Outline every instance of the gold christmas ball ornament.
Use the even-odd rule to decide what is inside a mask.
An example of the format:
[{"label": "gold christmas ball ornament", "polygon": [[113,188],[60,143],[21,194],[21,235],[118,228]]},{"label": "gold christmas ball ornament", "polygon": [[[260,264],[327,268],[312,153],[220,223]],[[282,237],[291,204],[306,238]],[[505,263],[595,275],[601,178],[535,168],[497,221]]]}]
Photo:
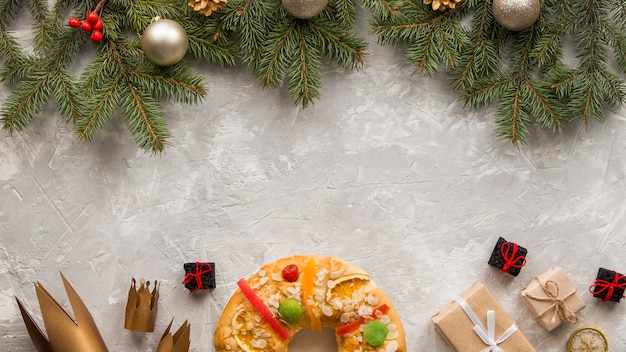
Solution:
[{"label": "gold christmas ball ornament", "polygon": [[493,14],[496,21],[505,28],[511,31],[520,31],[531,27],[537,20],[540,14],[540,9],[541,5],[540,0],[493,0]]},{"label": "gold christmas ball ornament", "polygon": [[327,6],[329,0],[282,0],[282,4],[285,9],[293,16],[299,19],[310,19],[315,17],[322,13],[322,12]]},{"label": "gold christmas ball ornament", "polygon": [[461,2],[463,0],[423,0],[423,3],[427,5],[431,4],[432,9],[435,10],[443,11],[447,9],[447,8],[454,9],[455,9],[457,4]]},{"label": "gold christmas ball ornament", "polygon": [[188,5],[198,12],[206,16],[209,16],[225,7],[229,0],[188,0]]},{"label": "gold christmas ball ornament", "polygon": [[149,60],[158,65],[163,66],[167,66],[172,65],[180,61],[186,54],[188,47],[188,37],[185,31],[181,25],[173,20],[161,19],[157,17],[153,21],[145,30],[141,36],[141,43],[144,54]]}]

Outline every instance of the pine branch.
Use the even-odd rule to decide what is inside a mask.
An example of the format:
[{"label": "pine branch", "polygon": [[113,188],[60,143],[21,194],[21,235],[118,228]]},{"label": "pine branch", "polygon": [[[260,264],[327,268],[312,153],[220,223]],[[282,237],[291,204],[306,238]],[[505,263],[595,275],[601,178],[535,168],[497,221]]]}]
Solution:
[{"label": "pine branch", "polygon": [[475,7],[475,14],[473,18],[474,25],[468,37],[462,37],[462,51],[459,63],[451,73],[455,77],[454,84],[457,89],[463,90],[474,85],[478,78],[493,73],[494,68],[498,67],[500,54],[500,43],[492,39],[497,36],[498,29],[494,24],[490,3],[485,1]]},{"label": "pine branch", "polygon": [[126,12],[128,19],[132,25],[133,29],[138,33],[142,33],[145,28],[151,23],[152,19],[158,16],[162,18],[174,19],[179,15],[181,4],[173,2],[154,0],[156,1],[144,0],[128,0],[119,3],[128,10]]},{"label": "pine branch", "polygon": [[501,101],[497,110],[497,114],[499,118],[496,122],[497,126],[496,130],[499,136],[516,146],[521,142],[523,142],[529,133],[528,127],[531,123],[531,119],[527,111],[522,108],[520,85],[516,85],[512,92],[509,92],[501,97]]},{"label": "pine branch", "polygon": [[[226,65],[234,64],[235,57],[233,43],[227,33],[217,36],[220,21],[214,19],[208,20],[190,10],[184,0],[59,0],[48,14],[43,0],[28,0],[39,28],[49,29],[50,40],[42,34],[36,34],[39,47],[35,56],[22,55],[17,42],[4,28],[0,26],[0,49],[5,65],[0,73],[0,78],[11,82],[18,81],[17,88],[9,97],[0,112],[4,129],[10,132],[21,130],[41,111],[41,107],[51,98],[55,99],[59,112],[67,122],[74,124],[77,140],[91,141],[113,116],[115,110],[119,107],[139,147],[157,153],[163,152],[170,134],[157,99],[167,99],[187,103],[198,103],[206,94],[202,77],[195,74],[182,63],[163,68],[146,60],[138,39],[128,39],[129,32],[142,32],[154,16],[159,15],[176,20],[189,28],[193,44],[187,55]],[[89,34],[67,26],[64,17],[70,8],[77,10],[77,17],[83,18],[89,10],[98,13],[103,22],[104,41],[97,45],[97,56],[84,68],[79,85],[68,69],[72,61],[81,53]],[[0,7],[9,11],[0,15],[0,23],[10,23],[9,12],[16,13],[18,7],[10,0],[0,0]]]},{"label": "pine branch", "polygon": [[258,0],[231,0],[220,12],[218,17],[219,21],[218,28],[228,31],[236,31],[240,37],[238,41],[239,49],[243,63],[248,68],[257,71],[262,58],[262,43],[265,39],[268,28],[267,24],[275,7],[275,3],[270,1]]},{"label": "pine branch", "polygon": [[356,7],[354,1],[350,0],[340,0],[336,1],[330,1],[326,10],[327,10],[320,15],[321,18],[339,23],[341,27],[349,28],[353,27],[356,21]]},{"label": "pine branch", "polygon": [[[382,44],[407,44],[407,58],[417,66],[417,70],[432,74],[444,65],[451,69],[455,87],[461,91],[467,107],[474,108],[497,102],[497,133],[517,146],[527,140],[530,124],[538,123],[545,128],[557,132],[568,122],[580,115],[584,122],[591,118],[602,121],[604,104],[617,105],[625,104],[626,91],[623,79],[608,68],[608,48],[612,48],[621,70],[626,73],[626,29],[625,0],[544,0],[540,17],[530,29],[515,33],[509,32],[496,23],[493,17],[491,0],[465,0],[455,10],[431,11],[418,0],[407,0],[394,11],[389,11],[384,0],[366,0],[366,6],[374,11],[376,19],[371,26]],[[579,66],[571,68],[562,63],[563,36],[575,35]],[[466,31],[462,23],[471,17],[471,27]]]},{"label": "pine branch", "polygon": [[305,109],[314,98],[319,98],[319,92],[317,88],[321,85],[321,72],[320,53],[314,44],[313,39],[306,27],[298,26],[296,31],[299,41],[297,49],[298,54],[290,67],[289,90],[291,96],[296,98],[295,104],[301,104]]},{"label": "pine branch", "polygon": [[0,111],[1,120],[3,125],[2,129],[7,130],[11,133],[22,130],[34,116],[38,114],[47,101],[50,94],[50,88],[49,83],[50,73],[41,75],[34,79],[22,81],[17,86],[14,92],[10,95]]},{"label": "pine branch", "polygon": [[608,5],[609,1],[590,0],[574,4],[572,11],[568,13],[570,22],[576,20],[578,30],[577,35],[578,39],[576,49],[581,62],[579,68],[569,68],[564,65],[560,65],[546,75],[548,81],[555,90],[557,95],[562,98],[567,98],[570,109],[569,113],[575,117],[580,116],[584,124],[593,119],[599,121],[604,121],[604,103],[606,102],[613,106],[625,104],[626,88],[622,79],[608,69],[608,56],[607,47],[611,47],[615,50],[618,63],[624,71],[624,61],[623,54],[626,43],[624,35],[625,28],[623,23],[614,20],[608,13],[611,9]]},{"label": "pine branch", "polygon": [[27,57],[23,56],[16,60],[7,60],[2,71],[0,71],[0,81],[4,81],[10,83],[14,83],[18,80],[23,79],[28,76],[32,74],[33,70],[42,67],[49,65],[49,63],[40,61],[42,60],[35,56],[31,56]]},{"label": "pine branch", "polygon": [[256,0],[234,0],[227,5],[224,13],[220,18],[225,28],[239,31],[238,43],[244,64],[255,71],[263,87],[278,87],[288,77],[290,95],[295,98],[295,102],[305,107],[314,99],[319,97],[319,90],[321,86],[321,59],[324,55],[344,68],[360,68],[363,61],[363,52],[368,44],[351,31],[351,27],[356,15],[356,6],[353,0],[330,0],[328,7],[318,17],[308,20],[296,19],[287,12],[278,0],[267,1],[262,6]]},{"label": "pine branch", "polygon": [[266,54],[261,61],[258,72],[258,76],[264,87],[274,87],[281,83],[285,78],[286,72],[296,51],[298,41],[296,35],[296,21],[278,23],[278,27],[270,35],[268,39],[269,45]]},{"label": "pine branch", "polygon": [[511,56],[513,60],[512,69],[505,71],[503,83],[497,90],[491,90],[488,95],[481,96],[484,88],[480,83],[469,88],[468,93],[461,98],[468,100],[472,99],[480,101],[492,100],[499,97],[497,129],[498,134],[512,143],[516,147],[521,143],[525,143],[528,136],[529,126],[533,120],[538,122],[543,126],[559,132],[565,123],[562,114],[564,108],[560,108],[558,99],[551,98],[548,90],[541,87],[539,83],[532,79],[534,69],[532,53],[541,34],[541,30],[534,24],[530,29],[518,34]]},{"label": "pine branch", "polygon": [[110,119],[119,100],[118,88],[121,83],[121,79],[109,78],[110,81],[100,87],[90,95],[86,103],[86,114],[82,114],[77,120],[75,126],[75,133],[79,141],[93,141],[98,132],[103,128]]},{"label": "pine branch", "polygon": [[48,47],[52,44],[52,37],[50,33],[49,28],[46,24],[46,20],[48,17],[47,1],[43,0],[28,0],[29,7],[32,15],[34,19],[34,27],[33,50],[38,51]]},{"label": "pine branch", "polygon": [[58,74],[51,76],[50,85],[52,87],[53,93],[56,99],[57,106],[62,116],[65,117],[66,122],[74,122],[78,120],[84,110],[84,106],[82,102],[82,97],[77,94],[78,90],[77,85],[74,81],[74,77],[65,69],[58,71]]},{"label": "pine branch", "polygon": [[[3,129],[11,132],[20,131],[40,112],[42,107],[48,100],[52,89],[59,89],[51,85],[66,82],[68,77],[61,71],[69,64],[72,52],[77,53],[82,46],[74,42],[75,35],[66,30],[59,33],[54,33],[55,42],[61,42],[54,49],[46,50],[50,55],[48,61],[34,58],[27,59],[23,58],[17,62],[9,61],[8,68],[18,69],[12,75],[3,71],[2,76],[12,80],[24,75],[24,80],[19,83],[16,90],[8,98],[0,113]],[[59,110],[66,119],[72,119],[76,117],[64,114],[72,112],[73,108],[66,107]],[[72,104],[71,100],[66,104]]]},{"label": "pine branch", "polygon": [[[410,62],[417,66],[418,73],[424,71],[429,74],[436,72],[442,64],[449,67],[457,66],[461,58],[459,53],[469,40],[467,31],[458,21],[457,17],[462,14],[461,5],[455,10],[447,10],[443,12],[429,10],[431,5],[424,5],[420,0],[408,1],[398,8],[399,14],[392,17],[387,10],[376,14],[378,18],[371,25],[373,30],[378,36],[379,41],[382,45],[397,44],[409,44],[406,56]],[[371,8],[381,9],[381,6],[370,5]]]},{"label": "pine branch", "polygon": [[189,48],[188,50],[191,56],[203,59],[210,63],[216,63],[222,66],[231,66],[235,64],[235,60],[237,56],[235,49],[231,47],[233,44],[224,36],[218,36],[217,28],[213,38],[217,37],[222,40],[219,41],[215,40],[208,40],[203,37],[192,35],[194,34],[188,35],[189,39]]},{"label": "pine branch", "polygon": [[390,0],[392,1],[384,0],[361,0],[363,6],[378,16],[380,20],[385,21],[391,18],[398,17],[400,14],[398,10],[403,4],[405,2],[401,0]]},{"label": "pine branch", "polygon": [[0,0],[0,27],[3,31],[7,29],[10,23],[14,18],[19,10],[22,4],[22,0]]},{"label": "pine branch", "polygon": [[156,101],[147,94],[142,93],[134,87],[130,81],[125,84],[120,85],[120,94],[122,111],[139,147],[145,150],[150,150],[156,154],[163,152],[166,142],[171,136],[165,121],[161,115],[160,107]]},{"label": "pine branch", "polygon": [[0,56],[4,61],[5,67],[12,65],[19,65],[25,61],[25,57],[22,53],[18,43],[8,32],[4,30],[0,30]]},{"label": "pine branch", "polygon": [[363,57],[364,51],[367,47],[367,43],[362,39],[351,33],[337,28],[333,22],[327,21],[317,20],[308,22],[311,32],[317,40],[316,42],[311,44],[312,47],[318,43],[322,44],[320,48],[323,54],[345,69],[360,69],[363,64]]},{"label": "pine branch", "polygon": [[156,98],[172,100],[188,104],[197,103],[207,94],[204,89],[202,77],[196,76],[187,68],[179,65],[164,69],[157,68],[153,64],[146,67],[142,67],[137,71],[129,71],[130,81],[137,87],[146,92],[151,92]]}]

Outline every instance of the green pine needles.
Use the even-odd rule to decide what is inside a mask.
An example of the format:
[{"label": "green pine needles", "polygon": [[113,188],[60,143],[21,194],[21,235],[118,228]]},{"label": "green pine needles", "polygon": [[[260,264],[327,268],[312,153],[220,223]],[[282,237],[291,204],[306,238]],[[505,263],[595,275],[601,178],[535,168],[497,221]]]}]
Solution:
[{"label": "green pine needles", "polygon": [[[367,43],[353,32],[357,10],[355,0],[331,0],[320,15],[311,19],[298,19],[288,13],[280,0],[231,0],[223,9],[208,17],[197,13],[182,0],[56,0],[51,10],[47,0],[0,0],[0,80],[15,86],[0,110],[2,128],[10,132],[21,131],[52,99],[65,120],[73,125],[78,140],[90,142],[116,113],[123,117],[140,148],[159,154],[169,142],[170,134],[159,104],[162,99],[195,104],[206,95],[203,79],[186,66],[186,60],[168,67],[157,66],[144,57],[138,37],[157,15],[181,23],[189,38],[187,58],[230,67],[239,59],[244,66],[254,72],[263,87],[274,88],[285,84],[296,104],[307,107],[320,97],[322,65],[326,59],[346,69],[361,69]],[[622,75],[626,72],[626,0],[542,0],[542,11],[536,23],[526,31],[510,32],[494,21],[491,0],[464,0],[454,9],[434,11],[420,0],[362,0],[362,4],[373,13],[372,28],[383,45],[407,44],[406,58],[421,72],[432,74],[443,67],[449,69],[453,84],[469,108],[479,108],[497,101],[497,133],[515,146],[527,142],[531,125],[537,124],[557,132],[572,121],[603,121],[606,107],[626,104],[626,86]],[[67,21],[70,16],[81,18],[95,9],[104,23],[102,43],[90,43],[88,33],[69,27]],[[23,5],[28,7],[33,19],[32,49],[22,47],[9,27]],[[72,72],[71,64],[87,45],[94,45],[96,55],[81,73]],[[575,43],[576,57],[567,62],[562,48],[567,40]]]},{"label": "green pine needles", "polygon": [[[160,67],[147,60],[140,48],[140,41],[134,33],[142,33],[155,16],[176,20],[186,29],[189,39],[188,56],[221,65],[234,65],[236,54],[233,42],[224,36],[217,36],[218,23],[196,13],[183,2],[174,0],[103,0],[99,2],[84,0],[58,0],[50,12],[46,0],[0,0],[0,56],[3,66],[0,72],[0,79],[16,86],[3,105],[0,114],[3,129],[11,132],[20,131],[37,115],[49,100],[53,99],[66,122],[73,123],[77,140],[91,141],[113,116],[116,110],[120,111],[140,148],[157,153],[161,153],[171,137],[158,100],[167,99],[185,103],[194,103],[205,97],[203,78],[186,67],[183,62],[167,67]],[[33,32],[33,54],[25,54],[8,27],[23,3],[27,3],[34,19]],[[67,26],[68,13],[83,20],[87,12],[98,11],[103,23],[104,39],[98,44],[91,44],[88,33]],[[69,67],[86,45],[96,45],[96,56],[76,78]]]},{"label": "green pine needles", "polygon": [[[497,133],[516,146],[527,141],[530,126],[535,123],[553,131],[559,131],[567,123],[578,119],[587,124],[590,120],[603,121],[605,106],[622,106],[626,101],[626,88],[622,76],[626,71],[626,0],[543,0],[541,14],[537,22],[529,29],[519,32],[510,32],[496,23],[493,17],[491,0],[463,0],[455,10],[434,11],[420,0],[362,0],[377,15],[371,26],[382,44],[409,44],[405,57],[421,71],[432,74],[442,66],[449,67],[454,86],[462,93],[462,98],[470,108],[482,107],[497,100]],[[576,42],[576,59],[573,64],[564,62],[563,43],[568,39]],[[611,69],[612,54],[615,59],[615,69]]]},{"label": "green pine needles", "polygon": [[242,60],[247,67],[255,71],[259,80],[264,87],[273,88],[280,86],[287,79],[290,96],[294,98],[296,103],[306,107],[316,99],[320,98],[322,58],[326,58],[346,69],[357,69],[362,67],[364,50],[368,47],[366,42],[354,34],[352,30],[356,15],[356,3],[352,0],[330,0],[325,10],[317,17],[305,20],[295,18],[286,11],[280,0],[232,0],[218,14],[219,20],[223,22],[223,28],[238,34]]}]

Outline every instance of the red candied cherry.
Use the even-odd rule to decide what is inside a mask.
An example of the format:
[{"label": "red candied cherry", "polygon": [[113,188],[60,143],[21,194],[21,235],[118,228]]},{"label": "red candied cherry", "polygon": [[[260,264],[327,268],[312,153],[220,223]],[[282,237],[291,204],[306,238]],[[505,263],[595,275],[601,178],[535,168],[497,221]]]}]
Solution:
[{"label": "red candied cherry", "polygon": [[82,21],[82,23],[80,25],[81,30],[85,31],[86,32],[90,32],[92,29],[92,24],[86,21]]},{"label": "red candied cherry", "polygon": [[103,27],[103,23],[101,19],[98,19],[95,23],[94,22],[92,27],[94,31],[95,30],[101,31]]},{"label": "red candied cherry", "polygon": [[91,34],[91,36],[90,37],[93,42],[97,43],[101,42],[103,38],[103,33],[98,30],[94,30]]},{"label": "red candied cherry", "polygon": [[285,280],[289,282],[293,282],[297,281],[298,277],[299,274],[297,265],[293,264],[291,264],[287,266],[282,270],[282,275]]},{"label": "red candied cherry", "polygon": [[78,28],[80,25],[80,20],[77,18],[75,17],[73,17],[68,20],[68,25],[73,28]]},{"label": "red candied cherry", "polygon": [[86,16],[86,21],[87,21],[92,24],[95,24],[99,19],[99,17],[97,13],[92,11],[93,12],[89,12]]}]

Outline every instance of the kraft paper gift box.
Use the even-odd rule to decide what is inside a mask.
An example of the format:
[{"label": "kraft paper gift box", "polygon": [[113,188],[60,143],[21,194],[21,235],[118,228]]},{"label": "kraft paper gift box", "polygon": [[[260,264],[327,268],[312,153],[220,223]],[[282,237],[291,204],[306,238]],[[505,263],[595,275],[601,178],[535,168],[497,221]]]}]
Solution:
[{"label": "kraft paper gift box", "polygon": [[546,330],[551,331],[562,324],[564,321],[575,325],[578,321],[576,313],[584,308],[585,304],[578,292],[577,288],[572,283],[565,272],[559,267],[553,267],[548,271],[536,276],[526,288],[520,291],[521,297],[533,315]]},{"label": "kraft paper gift box", "polygon": [[536,351],[514,322],[484,285],[477,282],[453,301],[444,306],[439,312],[434,315],[431,319],[437,329],[452,347],[458,352],[504,351],[509,352],[532,352]]}]

